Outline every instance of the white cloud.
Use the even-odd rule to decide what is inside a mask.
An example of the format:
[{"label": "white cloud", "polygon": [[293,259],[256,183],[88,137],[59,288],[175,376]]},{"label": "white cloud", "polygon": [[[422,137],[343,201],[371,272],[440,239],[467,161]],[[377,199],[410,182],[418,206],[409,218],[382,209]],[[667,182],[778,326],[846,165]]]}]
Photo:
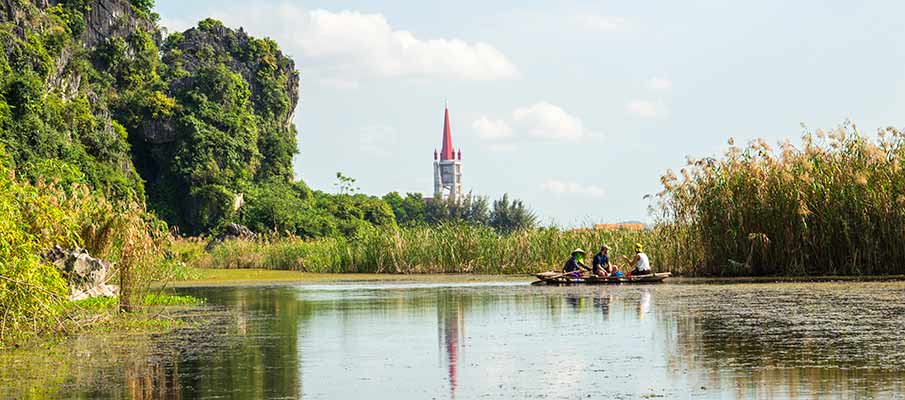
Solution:
[{"label": "white cloud", "polygon": [[672,81],[666,78],[660,77],[653,77],[648,80],[647,85],[650,90],[659,91],[666,91],[671,90],[673,85]]},{"label": "white cloud", "polygon": [[396,148],[397,138],[397,131],[392,127],[384,125],[373,125],[364,127],[359,130],[359,147],[362,152],[371,155],[379,157],[386,157],[391,155],[391,150]]},{"label": "white cloud", "polygon": [[359,82],[355,80],[350,80],[339,78],[321,78],[317,80],[320,85],[330,87],[335,89],[348,90],[357,89],[359,86]]},{"label": "white cloud", "polygon": [[606,196],[606,190],[596,185],[586,185],[573,182],[550,179],[540,185],[541,189],[557,195],[576,195],[597,198],[602,198]]},{"label": "white cloud", "polygon": [[484,116],[473,122],[472,127],[482,139],[492,140],[509,138],[513,136],[512,127],[504,119],[491,119],[485,116]]},{"label": "white cloud", "polygon": [[501,52],[490,44],[479,42],[469,42],[456,38],[421,38],[411,32],[394,28],[383,15],[350,11],[309,10],[291,3],[284,3],[278,6],[254,4],[217,16],[229,25],[242,25],[254,35],[268,35],[276,39],[287,52],[299,55],[309,72],[320,79],[347,81],[378,77],[433,78],[469,80],[496,80],[517,78],[520,74],[516,66]]},{"label": "white cloud", "polygon": [[514,124],[519,131],[524,130],[531,136],[558,140],[577,141],[583,139],[588,135],[580,118],[571,115],[560,107],[546,102],[540,102],[530,106],[514,110],[512,116]]},{"label": "white cloud", "polygon": [[634,99],[627,102],[626,109],[631,113],[639,117],[650,119],[662,118],[669,114],[667,107],[660,101],[655,102],[651,101]]},{"label": "white cloud", "polygon": [[507,153],[514,152],[518,150],[518,146],[512,143],[492,143],[487,147],[489,151],[497,153]]},{"label": "white cloud", "polygon": [[483,116],[473,122],[472,127],[480,139],[498,142],[493,151],[511,151],[515,149],[514,145],[503,146],[500,142],[522,136],[526,136],[538,139],[573,142],[601,136],[586,130],[581,119],[566,112],[562,107],[542,101],[532,105],[516,109],[511,114],[510,118],[494,118]]},{"label": "white cloud", "polygon": [[627,32],[634,29],[634,23],[626,18],[618,16],[610,16],[591,14],[582,14],[574,17],[575,22],[581,27],[589,31],[618,33],[619,32]]}]

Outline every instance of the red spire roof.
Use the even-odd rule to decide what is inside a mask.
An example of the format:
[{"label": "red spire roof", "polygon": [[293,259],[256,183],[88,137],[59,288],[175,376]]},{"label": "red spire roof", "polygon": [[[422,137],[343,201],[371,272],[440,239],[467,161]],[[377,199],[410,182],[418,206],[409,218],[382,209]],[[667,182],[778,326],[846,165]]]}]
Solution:
[{"label": "red spire roof", "polygon": [[450,122],[448,107],[445,107],[445,115],[443,137],[442,146],[440,154],[440,159],[443,161],[451,160],[455,160],[454,149],[453,149],[451,133]]}]

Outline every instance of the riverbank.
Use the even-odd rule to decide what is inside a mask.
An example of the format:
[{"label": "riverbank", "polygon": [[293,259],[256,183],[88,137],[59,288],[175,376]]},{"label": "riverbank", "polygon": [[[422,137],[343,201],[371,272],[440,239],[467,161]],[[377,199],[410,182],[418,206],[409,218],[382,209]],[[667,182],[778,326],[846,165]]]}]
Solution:
[{"label": "riverbank", "polygon": [[[281,285],[379,283],[461,283],[484,282],[523,282],[528,283],[537,279],[531,274],[488,275],[484,274],[409,274],[311,273],[296,271],[257,269],[196,269],[185,279],[169,282],[166,286],[174,288],[249,286],[272,286]],[[884,275],[882,276],[779,276],[757,277],[671,277],[667,282],[677,284],[743,284],[825,282],[870,282],[905,281],[905,275]]]},{"label": "riverbank", "polygon": [[170,282],[167,286],[176,288],[193,287],[252,286],[286,285],[299,284],[328,283],[359,283],[382,282],[417,283],[459,283],[505,281],[509,282],[528,281],[533,278],[529,275],[491,275],[469,274],[367,274],[355,273],[342,274],[334,273],[311,273],[296,271],[257,269],[198,269],[187,279]]}]

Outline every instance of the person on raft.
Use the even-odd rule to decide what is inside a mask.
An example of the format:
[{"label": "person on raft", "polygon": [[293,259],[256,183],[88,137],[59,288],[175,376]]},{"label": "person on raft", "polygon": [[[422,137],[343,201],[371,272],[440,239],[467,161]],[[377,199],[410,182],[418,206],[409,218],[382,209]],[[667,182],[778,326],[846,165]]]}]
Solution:
[{"label": "person on raft", "polygon": [[648,275],[652,273],[651,268],[648,257],[643,250],[643,245],[637,242],[634,247],[635,252],[635,256],[629,262],[629,266],[634,268],[629,275],[634,276]]},{"label": "person on raft", "polygon": [[584,264],[583,263],[585,252],[580,248],[574,250],[571,254],[571,256],[566,262],[563,269],[563,273],[571,273],[575,277],[580,277],[581,273],[581,269],[590,270],[590,267]]},{"label": "person on raft", "polygon": [[593,275],[601,277],[608,277],[613,275],[616,271],[615,266],[610,263],[608,255],[609,247],[605,245],[603,245],[598,253],[594,256],[592,266],[593,270],[592,271]]}]

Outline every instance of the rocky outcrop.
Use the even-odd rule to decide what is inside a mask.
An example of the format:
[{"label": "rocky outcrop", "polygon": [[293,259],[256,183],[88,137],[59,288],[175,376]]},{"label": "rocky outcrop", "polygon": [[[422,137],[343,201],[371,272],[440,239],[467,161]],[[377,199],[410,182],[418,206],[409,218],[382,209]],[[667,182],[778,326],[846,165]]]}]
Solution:
[{"label": "rocky outcrop", "polygon": [[[184,71],[183,76],[168,83],[171,94],[196,86],[195,72],[204,67],[208,67],[213,64],[222,63],[230,70],[239,74],[248,85],[255,111],[260,114],[273,114],[266,117],[274,120],[285,130],[289,131],[292,125],[296,106],[299,100],[299,85],[300,79],[293,60],[283,55],[281,51],[275,51],[272,57],[261,57],[251,56],[256,45],[243,29],[234,30],[212,20],[205,20],[196,27],[170,37],[164,49],[164,63]],[[176,127],[171,120],[162,120],[143,124],[141,131],[146,143],[163,144],[175,141],[177,137]],[[288,104],[280,109],[272,110],[272,94],[266,92],[264,75],[280,82],[279,91],[288,96]]]},{"label": "rocky outcrop", "polygon": [[[74,138],[91,136],[97,139],[87,146],[86,152],[95,157],[109,162],[110,166],[126,177],[134,174],[127,148],[122,145],[112,152],[95,151],[91,146],[100,147],[121,141],[114,127],[112,114],[107,96],[119,90],[114,82],[111,88],[109,81],[99,82],[97,78],[104,75],[87,70],[85,61],[93,63],[95,68],[99,71],[106,67],[97,55],[110,40],[122,38],[127,56],[133,56],[136,52],[129,39],[137,30],[148,34],[156,44],[160,42],[160,31],[152,20],[136,11],[129,0],[94,0],[72,1],[50,0],[0,0],[0,32],[8,30],[9,36],[4,35],[0,50],[6,53],[6,59],[13,64],[27,62],[37,73],[45,78],[44,85],[46,93],[58,94],[64,105],[72,100],[86,97],[91,107],[90,111],[96,119],[92,125],[85,124],[82,132],[66,132]],[[35,56],[36,49],[48,58]],[[87,134],[91,128],[97,131]],[[64,38],[68,32],[72,35]]]},{"label": "rocky outcrop", "polygon": [[55,245],[51,250],[42,255],[44,259],[56,266],[64,278],[68,281],[70,290],[69,300],[78,300],[100,296],[113,297],[117,295],[117,287],[107,284],[111,274],[111,267],[108,262],[93,257],[84,249],[69,250]]},{"label": "rocky outcrop", "polygon": [[[85,12],[84,16],[85,28],[76,42],[85,48],[92,49],[114,37],[126,38],[137,30],[153,33],[159,44],[160,34],[154,22],[136,14],[129,0],[88,0],[84,6]],[[16,26],[16,33],[25,33],[24,28],[39,29],[46,24],[36,23],[41,19],[37,16],[49,7],[54,6],[62,2],[58,0],[0,0],[0,23],[11,22]]]},{"label": "rocky outcrop", "polygon": [[227,224],[222,233],[213,238],[206,246],[206,251],[210,251],[218,245],[226,241],[242,239],[247,240],[253,240],[256,238],[256,234],[248,228],[242,225],[236,224]]},{"label": "rocky outcrop", "polygon": [[[179,68],[181,76],[169,82],[169,93],[176,93],[194,87],[197,79],[196,73],[199,69],[221,63],[231,71],[239,74],[248,85],[255,111],[269,121],[273,121],[284,131],[291,132],[295,110],[299,100],[299,87],[300,79],[293,60],[286,56],[268,41],[252,38],[241,27],[237,30],[227,28],[218,21],[208,19],[200,22],[199,26],[170,36],[163,47],[163,62],[173,68]],[[141,133],[146,143],[157,145],[175,142],[178,136],[177,127],[170,118],[142,123]],[[274,88],[267,85],[279,84],[275,91],[286,96],[286,104],[274,100]]]},{"label": "rocky outcrop", "polygon": [[[124,0],[0,0],[0,78],[17,74],[42,80],[44,94],[37,85],[25,85],[26,92],[3,87],[0,109],[13,110],[15,148],[8,148],[16,164],[42,158],[59,159],[81,169],[91,184],[118,197],[145,197],[150,207],[167,222],[195,235],[205,233],[233,217],[244,201],[234,194],[253,184],[279,179],[288,183],[294,179],[292,161],[298,149],[293,116],[299,100],[299,74],[292,59],[283,54],[274,40],[249,36],[243,29],[227,29],[222,23],[208,18],[186,32],[169,35],[165,41],[147,2]],[[42,96],[48,99],[42,107],[21,106]],[[0,79],[6,85],[19,84],[13,79]]]},{"label": "rocky outcrop", "polygon": [[[211,64],[211,55],[215,55],[216,61],[225,64],[230,70],[240,74],[249,85],[255,106],[259,111],[262,105],[260,100],[268,97],[265,87],[266,83],[262,76],[279,77],[282,82],[279,90],[287,94],[289,102],[285,110],[278,110],[276,116],[283,127],[287,129],[291,126],[296,106],[299,100],[299,76],[296,70],[294,61],[278,50],[266,55],[259,56],[254,52],[259,51],[258,47],[271,46],[267,40],[252,39],[242,28],[235,30],[226,27],[217,21],[206,20],[199,23],[199,27],[190,29],[181,34],[181,40],[171,41],[172,46],[164,50],[169,52],[164,61],[171,65],[176,64],[189,73],[185,78],[174,80],[171,84],[171,89],[176,92],[181,87],[192,84],[192,73],[200,68]],[[178,59],[171,58],[173,54],[179,54]]]},{"label": "rocky outcrop", "polygon": [[126,38],[137,30],[153,33],[158,43],[160,42],[160,33],[154,23],[136,15],[129,0],[94,0],[85,15],[86,28],[82,35],[81,43],[87,48],[94,48],[106,42],[109,38],[116,37]]},{"label": "rocky outcrop", "polygon": [[38,11],[43,10],[52,4],[47,0],[32,0],[30,4],[21,0],[0,0],[0,23],[12,22],[14,26],[12,31],[21,37],[24,36],[24,27],[34,18]]},{"label": "rocky outcrop", "polygon": [[177,135],[176,126],[172,118],[161,118],[157,119],[154,119],[142,121],[140,128],[144,138],[145,142],[156,145],[170,143],[176,140]]}]

